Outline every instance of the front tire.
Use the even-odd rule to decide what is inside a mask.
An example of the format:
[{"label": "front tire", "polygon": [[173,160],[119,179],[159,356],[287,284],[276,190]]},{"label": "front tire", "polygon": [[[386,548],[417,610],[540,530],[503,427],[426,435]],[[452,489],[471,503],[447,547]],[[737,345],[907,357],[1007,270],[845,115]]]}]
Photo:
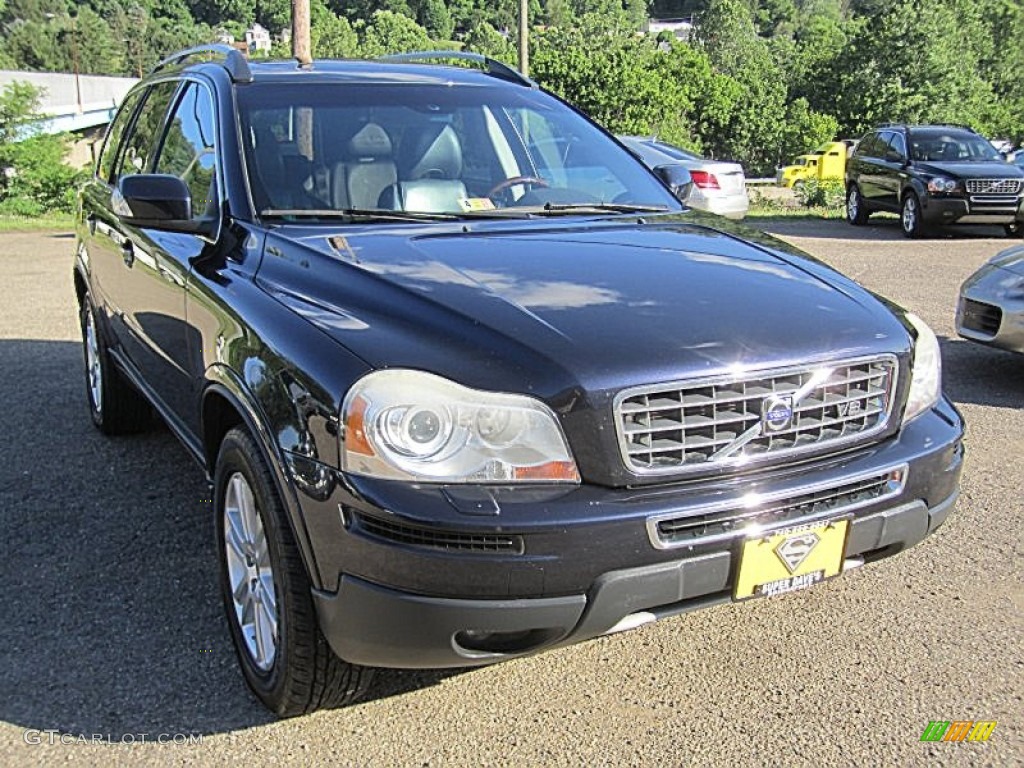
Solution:
[{"label": "front tire", "polygon": [[320,629],[311,593],[311,586],[272,475],[260,449],[246,430],[238,428],[230,430],[221,444],[214,476],[215,507],[222,593],[229,626],[244,677],[254,693],[270,710],[285,718],[352,703],[367,690],[373,670],[342,661],[334,655]]},{"label": "front tire", "polygon": [[869,213],[864,203],[863,197],[860,192],[856,184],[850,184],[847,191],[846,208],[846,215],[848,223],[857,226],[864,225],[868,219]]},{"label": "front tire", "polygon": [[901,227],[903,232],[906,237],[914,239],[923,237],[926,233],[926,229],[923,223],[920,202],[915,192],[907,192],[903,199],[901,207]]},{"label": "front tire", "polygon": [[92,420],[96,427],[108,435],[130,434],[146,430],[152,423],[152,413],[149,405],[138,391],[133,388],[113,364],[99,325],[96,312],[90,296],[86,294],[82,300],[80,308],[80,325],[82,336],[85,365],[87,398]]}]

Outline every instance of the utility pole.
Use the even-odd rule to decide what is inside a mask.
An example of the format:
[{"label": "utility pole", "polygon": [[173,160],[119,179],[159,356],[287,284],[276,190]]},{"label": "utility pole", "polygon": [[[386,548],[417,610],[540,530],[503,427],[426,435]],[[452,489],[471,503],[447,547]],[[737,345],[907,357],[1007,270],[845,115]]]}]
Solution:
[{"label": "utility pole", "polygon": [[[310,20],[310,0],[292,0],[292,49],[293,55],[301,68],[307,69],[312,67]],[[310,161],[313,159],[313,111],[308,107],[300,107],[296,110],[297,126],[296,142],[300,154]]]},{"label": "utility pole", "polygon": [[310,25],[310,0],[292,0],[292,52],[301,67],[309,67],[312,63]]},{"label": "utility pole", "polygon": [[529,61],[528,40],[528,0],[520,0],[519,5],[519,70],[524,76],[528,76]]}]

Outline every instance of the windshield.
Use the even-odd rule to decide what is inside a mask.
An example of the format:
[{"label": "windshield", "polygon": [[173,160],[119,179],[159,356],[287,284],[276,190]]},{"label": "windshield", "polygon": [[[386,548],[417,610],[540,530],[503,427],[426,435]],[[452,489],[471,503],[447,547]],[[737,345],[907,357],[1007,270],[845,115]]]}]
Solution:
[{"label": "windshield", "polygon": [[981,137],[969,134],[933,133],[915,133],[910,135],[911,153],[913,160],[926,161],[942,161],[973,162],[1001,160],[1000,155],[988,141]]},{"label": "windshield", "polygon": [[633,157],[577,113],[543,93],[528,88],[418,84],[375,84],[322,83],[296,88],[291,84],[265,83],[238,89],[239,116],[250,183],[257,211],[266,216],[323,219],[333,214],[369,217],[378,212],[389,212],[388,220],[474,216],[559,215],[583,209],[612,214],[635,210],[680,210],[680,203]]}]

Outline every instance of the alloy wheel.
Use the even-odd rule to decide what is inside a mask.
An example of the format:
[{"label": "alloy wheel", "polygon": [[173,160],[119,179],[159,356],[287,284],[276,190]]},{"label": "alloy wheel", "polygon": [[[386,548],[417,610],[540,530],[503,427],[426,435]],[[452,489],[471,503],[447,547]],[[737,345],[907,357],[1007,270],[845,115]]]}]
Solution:
[{"label": "alloy wheel", "polygon": [[904,232],[909,233],[915,233],[917,228],[918,207],[916,198],[911,195],[906,198],[904,202],[902,216],[902,223]]},{"label": "alloy wheel", "polygon": [[89,391],[93,407],[98,414],[102,411],[102,396],[103,374],[97,333],[92,311],[85,308],[85,341],[86,363]]},{"label": "alloy wheel", "polygon": [[227,482],[224,505],[224,539],[229,583],[237,622],[248,653],[255,665],[265,673],[273,667],[279,641],[276,585],[264,528],[251,487],[242,472],[234,472]]}]

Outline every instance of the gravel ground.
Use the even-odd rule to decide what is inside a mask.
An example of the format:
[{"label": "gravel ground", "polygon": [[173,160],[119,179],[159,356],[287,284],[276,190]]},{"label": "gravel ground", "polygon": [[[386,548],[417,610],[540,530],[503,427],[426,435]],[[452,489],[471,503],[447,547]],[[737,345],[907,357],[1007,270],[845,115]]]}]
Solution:
[{"label": "gravel ground", "polygon": [[[66,234],[6,234],[0,237],[0,384],[4,397],[0,433],[8,436],[0,467],[0,513],[7,533],[0,547],[5,608],[0,630],[0,765],[130,765],[315,764],[383,766],[488,765],[786,765],[1024,765],[1024,608],[1021,479],[1024,475],[1024,358],[959,341],[953,330],[954,301],[960,281],[1009,242],[991,229],[958,230],[938,240],[905,242],[893,220],[854,231],[842,222],[789,221],[762,225],[918,313],[942,336],[947,389],[969,422],[963,494],[947,525],[918,548],[798,594],[677,617],[627,633],[491,668],[460,673],[380,674],[371,700],[353,707],[283,722],[272,720],[249,694],[236,667],[217,593],[213,528],[203,475],[166,430],[110,441],[93,430],[87,415],[71,277],[72,240]],[[988,743],[920,743],[925,724],[934,719],[998,720]],[[156,744],[163,734],[193,738],[192,744]]]}]

